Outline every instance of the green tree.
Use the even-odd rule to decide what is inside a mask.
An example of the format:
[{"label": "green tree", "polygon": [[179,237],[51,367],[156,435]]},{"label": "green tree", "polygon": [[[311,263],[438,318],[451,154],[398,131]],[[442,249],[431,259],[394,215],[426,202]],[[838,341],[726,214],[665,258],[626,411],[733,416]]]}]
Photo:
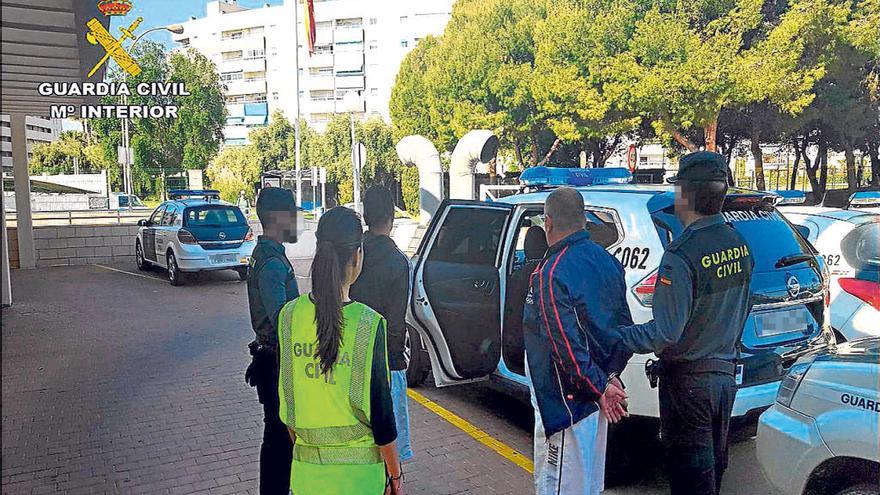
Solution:
[{"label": "green tree", "polygon": [[[405,57],[401,63],[393,86],[389,103],[389,107],[391,118],[394,123],[397,139],[410,135],[422,135],[433,140],[437,140],[439,136],[431,119],[431,114],[428,99],[427,71],[434,58],[434,53],[440,42],[436,36],[428,36],[419,42]],[[442,146],[441,142],[435,144]]]},{"label": "green tree", "polygon": [[[152,106],[173,105],[178,107],[178,118],[136,118],[131,120],[130,137],[134,157],[133,174],[136,191],[140,193],[157,191],[165,187],[162,180],[156,188],[157,178],[189,169],[204,169],[218,151],[226,118],[224,91],[213,63],[203,55],[192,49],[185,52],[174,52],[169,56],[162,45],[145,40],[134,49],[133,54],[143,71],[137,76],[126,78],[118,68],[111,70],[110,80],[118,82],[127,81],[132,91],[127,104]],[[89,129],[104,151],[105,159],[116,162],[117,147],[122,143],[121,120],[114,118],[93,119],[88,122]],[[189,95],[140,95],[133,89],[142,82],[168,82],[183,83]],[[104,103],[122,105],[122,97],[105,97]]]},{"label": "green tree", "polygon": [[255,146],[253,144],[242,146],[226,147],[213,161],[206,169],[206,174],[210,180],[213,187],[220,191],[222,199],[232,202],[236,202],[241,191],[245,191],[247,197],[253,204],[254,198],[254,184],[259,182],[262,171],[260,163],[260,155]]},{"label": "green tree", "polygon": [[260,165],[263,171],[294,168],[294,157],[288,145],[288,141],[294,134],[294,127],[280,110],[276,110],[272,115],[268,126],[254,128],[248,133],[248,138],[258,154]]},{"label": "green tree", "polygon": [[639,19],[644,13],[644,8],[636,1],[590,0],[566,0],[554,2],[549,6],[546,20],[539,25],[537,39],[536,71],[533,81],[533,92],[551,130],[564,141],[571,143],[583,143],[593,165],[601,167],[619,143],[621,134],[634,131],[640,121],[638,114],[623,107],[623,101],[612,91],[605,91],[616,87],[605,85],[608,68],[605,62],[623,53]]}]

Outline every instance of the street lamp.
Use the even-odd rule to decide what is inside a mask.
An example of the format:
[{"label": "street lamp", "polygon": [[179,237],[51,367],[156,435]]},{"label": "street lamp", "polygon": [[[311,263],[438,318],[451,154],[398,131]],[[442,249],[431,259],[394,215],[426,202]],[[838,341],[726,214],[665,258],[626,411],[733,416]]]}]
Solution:
[{"label": "street lamp", "polygon": [[[127,185],[128,209],[132,210],[133,181],[133,177],[131,176],[129,123],[129,119],[127,116],[122,122],[123,138],[124,162],[123,164],[124,184]],[[167,31],[176,34],[182,34],[184,30],[183,26],[179,24],[155,27],[145,31],[134,39],[128,51],[132,53],[137,43],[148,34],[158,31]],[[127,93],[123,95],[123,106],[127,106],[128,102]],[[124,71],[124,83],[128,86],[128,73]],[[164,200],[165,185],[163,172],[163,181],[162,188]]]}]

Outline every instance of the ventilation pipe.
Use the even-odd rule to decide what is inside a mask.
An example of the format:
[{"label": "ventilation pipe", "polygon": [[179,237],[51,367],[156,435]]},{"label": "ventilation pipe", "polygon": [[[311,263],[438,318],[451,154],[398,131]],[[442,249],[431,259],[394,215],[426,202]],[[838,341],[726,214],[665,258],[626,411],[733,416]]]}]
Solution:
[{"label": "ventilation pipe", "polygon": [[438,208],[443,198],[443,174],[439,154],[432,142],[420,135],[409,135],[400,140],[396,146],[398,157],[405,166],[414,166],[418,169],[419,181],[419,195],[420,223],[424,225],[428,224]]},{"label": "ventilation pipe", "polygon": [[453,151],[450,164],[450,198],[476,200],[475,191],[474,172],[477,163],[489,163],[495,156],[499,146],[499,141],[492,131],[486,130],[472,130],[462,137]]}]

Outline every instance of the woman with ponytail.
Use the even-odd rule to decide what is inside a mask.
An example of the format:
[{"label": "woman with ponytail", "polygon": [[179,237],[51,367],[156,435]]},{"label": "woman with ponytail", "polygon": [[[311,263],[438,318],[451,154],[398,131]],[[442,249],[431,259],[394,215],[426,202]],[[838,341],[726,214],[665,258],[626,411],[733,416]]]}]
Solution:
[{"label": "woman with ponytail", "polygon": [[279,316],[280,417],[287,426],[294,444],[291,485],[293,495],[327,494],[402,494],[402,474],[395,441],[397,435],[390,391],[384,319],[368,306],[349,300],[349,289],[360,273],[363,257],[361,220],[355,211],[337,206],[322,216],[316,233],[317,247],[311,270],[312,292],[286,304]]}]

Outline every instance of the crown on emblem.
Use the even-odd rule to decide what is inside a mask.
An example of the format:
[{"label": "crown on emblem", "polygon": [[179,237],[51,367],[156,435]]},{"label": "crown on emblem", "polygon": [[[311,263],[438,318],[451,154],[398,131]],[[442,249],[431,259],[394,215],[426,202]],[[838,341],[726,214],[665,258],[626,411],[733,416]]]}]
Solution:
[{"label": "crown on emblem", "polygon": [[132,4],[131,0],[99,0],[97,6],[99,11],[106,16],[125,16],[132,8]]}]

